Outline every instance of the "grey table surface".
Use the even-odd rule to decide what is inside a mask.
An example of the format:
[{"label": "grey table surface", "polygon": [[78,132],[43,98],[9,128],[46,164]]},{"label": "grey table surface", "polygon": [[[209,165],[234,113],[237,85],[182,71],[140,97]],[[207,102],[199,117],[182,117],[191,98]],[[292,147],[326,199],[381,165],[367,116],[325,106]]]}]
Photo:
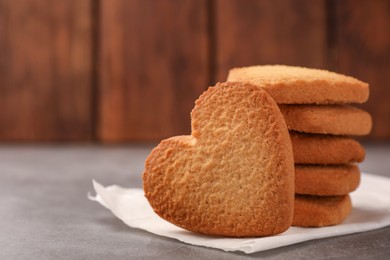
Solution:
[{"label": "grey table surface", "polygon": [[[95,179],[105,185],[116,184],[128,187],[142,187],[141,177],[144,161],[152,147],[143,145],[115,146],[49,146],[35,146],[1,145],[0,153],[0,259],[237,259],[252,258],[285,259],[384,259],[390,257],[390,227],[368,232],[310,241],[248,255],[188,245],[184,243],[151,234],[140,230],[129,228],[100,205],[87,199],[87,193],[93,190],[91,180]],[[390,145],[366,145],[367,151],[366,161],[359,166],[364,171],[390,177]]]}]

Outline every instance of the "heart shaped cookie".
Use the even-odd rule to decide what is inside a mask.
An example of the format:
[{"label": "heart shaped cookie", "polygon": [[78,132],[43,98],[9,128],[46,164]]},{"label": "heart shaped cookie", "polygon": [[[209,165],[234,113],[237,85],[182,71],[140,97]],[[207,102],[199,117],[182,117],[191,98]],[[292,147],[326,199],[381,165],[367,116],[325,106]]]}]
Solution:
[{"label": "heart shaped cookie", "polygon": [[273,99],[263,90],[257,87],[240,83],[230,82],[211,87],[196,101],[192,114],[192,136],[177,136],[164,140],[154,149],[146,160],[143,181],[145,195],[153,209],[159,216],[172,223],[187,230],[205,234],[240,237],[273,235],[285,231],[292,223],[294,199],[294,168],[292,148],[287,128],[279,109]]}]

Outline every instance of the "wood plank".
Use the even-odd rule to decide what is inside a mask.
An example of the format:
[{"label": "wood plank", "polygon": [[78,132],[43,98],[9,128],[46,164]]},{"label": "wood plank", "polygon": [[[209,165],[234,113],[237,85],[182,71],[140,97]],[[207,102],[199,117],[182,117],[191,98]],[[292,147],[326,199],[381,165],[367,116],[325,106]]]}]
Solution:
[{"label": "wood plank", "polygon": [[91,102],[90,98],[91,82],[91,0],[83,0],[56,1],[50,0],[20,0],[16,1],[0,0],[0,140],[28,140],[33,141],[56,140],[86,140],[91,138]]},{"label": "wood plank", "polygon": [[104,141],[143,140],[156,140],[173,135],[190,133],[190,112],[194,105],[194,101],[207,87],[209,83],[207,13],[207,1],[180,0],[170,1],[136,0],[101,1],[100,59],[99,126],[98,132],[100,139]]},{"label": "wood plank", "polygon": [[390,92],[389,78],[390,72],[390,1],[382,0],[375,1],[363,0],[355,1],[337,1],[338,17],[337,43],[338,51],[338,62],[339,72],[354,76],[370,84],[370,97],[368,102],[362,106],[365,109],[371,113],[373,117],[373,130],[369,138],[373,140],[390,140],[390,104],[389,100]]},{"label": "wood plank", "polygon": [[244,2],[239,0],[216,0],[215,10],[216,14],[216,61],[215,68],[217,81],[225,81],[229,68],[243,66],[263,64],[276,64],[297,65],[318,68],[326,68],[330,67],[327,55],[327,26],[326,5],[324,0],[318,1],[296,0],[291,1],[277,0],[270,1],[266,0],[249,0]]}]

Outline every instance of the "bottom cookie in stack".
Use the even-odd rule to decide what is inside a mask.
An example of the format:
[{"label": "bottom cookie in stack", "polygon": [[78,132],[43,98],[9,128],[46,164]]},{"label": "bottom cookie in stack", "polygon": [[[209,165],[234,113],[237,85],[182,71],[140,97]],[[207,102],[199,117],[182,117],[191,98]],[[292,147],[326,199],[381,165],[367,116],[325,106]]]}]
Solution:
[{"label": "bottom cookie in stack", "polygon": [[359,186],[360,180],[360,172],[357,166],[352,164],[347,164],[343,165],[295,165],[295,204],[293,221],[292,226],[309,227],[318,227],[335,225],[344,221],[351,211],[352,205],[349,193],[353,191]]},{"label": "bottom cookie in stack", "polygon": [[295,198],[294,213],[292,226],[309,227],[320,227],[327,226],[336,225],[344,221],[345,219],[350,213],[352,209],[352,205],[351,200],[349,194],[338,196],[323,196],[301,195],[296,194]]}]

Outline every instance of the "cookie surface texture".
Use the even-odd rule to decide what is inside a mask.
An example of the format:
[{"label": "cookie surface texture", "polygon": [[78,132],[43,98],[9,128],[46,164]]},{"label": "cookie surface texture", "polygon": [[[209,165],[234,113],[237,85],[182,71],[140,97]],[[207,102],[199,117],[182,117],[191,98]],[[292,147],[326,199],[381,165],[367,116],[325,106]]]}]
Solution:
[{"label": "cookie surface texture", "polygon": [[228,81],[232,81],[245,82],[260,86],[266,90],[278,104],[329,104],[352,103],[363,103],[368,99],[369,93],[369,89],[368,84],[351,77],[324,70],[290,66],[278,65],[266,65],[264,66],[255,66],[230,69],[228,77]]},{"label": "cookie surface texture", "polygon": [[344,164],[358,162],[362,162],[365,157],[365,150],[359,142],[349,137],[327,135],[313,134],[307,134],[290,131],[290,137],[292,142],[295,164]]},{"label": "cookie surface texture", "polygon": [[360,183],[360,176],[361,174],[359,169],[356,165],[350,164],[344,165],[329,165],[325,166],[317,165],[295,165],[295,193],[297,194],[316,195],[323,196],[344,195],[356,190]]},{"label": "cookie surface texture", "polygon": [[283,115],[289,129],[290,130],[307,133],[327,134],[340,135],[365,135],[371,132],[372,124],[372,120],[369,113],[361,109],[352,106],[342,105],[280,105],[279,107]]},{"label": "cookie surface texture", "polygon": [[349,195],[337,196],[323,197],[303,195],[296,195],[295,202],[294,217],[292,226],[309,227],[319,227],[336,225],[342,223],[350,213],[352,209],[352,203]]},{"label": "cookie surface texture", "polygon": [[192,134],[188,136],[177,136],[164,140],[154,149],[146,160],[143,181],[145,195],[155,212],[164,219],[187,230],[205,234],[238,237],[266,236],[280,233],[288,229],[292,222],[294,198],[294,167],[291,143],[286,125],[276,104],[266,92],[254,86],[237,83],[222,83],[210,88],[199,97],[191,114],[192,122]]}]

